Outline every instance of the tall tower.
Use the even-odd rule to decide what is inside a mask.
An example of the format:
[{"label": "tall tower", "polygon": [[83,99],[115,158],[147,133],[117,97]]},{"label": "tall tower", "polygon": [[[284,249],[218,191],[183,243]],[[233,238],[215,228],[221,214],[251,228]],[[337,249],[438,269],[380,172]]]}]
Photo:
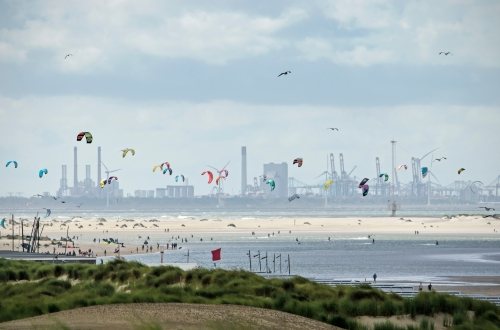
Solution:
[{"label": "tall tower", "polygon": [[241,193],[242,195],[246,195],[247,183],[247,161],[246,150],[246,146],[242,146],[241,151],[242,162],[241,167],[242,165],[241,172],[241,176],[242,174],[241,181]]},{"label": "tall tower", "polygon": [[391,141],[392,147],[392,179],[391,200],[391,216],[396,216],[397,205],[395,199],[395,185],[397,184],[396,177],[395,159],[396,157],[396,145],[397,141],[393,140]]},{"label": "tall tower", "polygon": [[101,175],[101,148],[99,145],[97,151],[98,152],[97,159],[98,164],[97,165],[97,184],[99,184],[100,183],[102,178]]},{"label": "tall tower", "polygon": [[74,150],[74,176],[73,191],[73,195],[78,195],[78,169],[77,152],[77,148],[75,145]]},{"label": "tall tower", "polygon": [[58,192],[58,196],[64,196],[66,195],[68,186],[67,185],[67,167],[66,165],[62,165],[62,176],[60,182],[60,187]]}]

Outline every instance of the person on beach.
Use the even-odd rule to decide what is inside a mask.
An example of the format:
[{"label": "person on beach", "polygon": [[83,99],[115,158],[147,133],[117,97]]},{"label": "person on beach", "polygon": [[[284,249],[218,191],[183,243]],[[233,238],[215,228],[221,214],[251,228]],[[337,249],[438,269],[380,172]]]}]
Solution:
[{"label": "person on beach", "polygon": [[429,291],[432,291],[432,285],[433,284],[429,283],[428,288]]},{"label": "person on beach", "polygon": [[377,276],[376,272],[375,274],[374,272],[373,277],[374,282],[376,282]]}]

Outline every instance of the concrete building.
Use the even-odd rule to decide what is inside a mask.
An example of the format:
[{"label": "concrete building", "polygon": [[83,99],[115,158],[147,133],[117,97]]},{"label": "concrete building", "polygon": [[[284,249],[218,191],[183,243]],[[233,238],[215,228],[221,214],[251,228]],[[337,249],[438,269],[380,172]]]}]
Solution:
[{"label": "concrete building", "polygon": [[154,198],[155,194],[155,191],[153,190],[135,190],[134,193],[134,197],[139,198]]},{"label": "concrete building", "polygon": [[172,186],[168,185],[166,189],[166,196],[169,198],[190,198],[194,197],[194,186],[190,185]]},{"label": "concrete building", "polygon": [[273,179],[276,184],[275,190],[271,192],[267,184],[267,190],[265,187],[264,189],[270,197],[276,197],[283,198],[288,197],[288,164],[285,162],[277,164],[273,163],[264,164],[263,169],[263,174],[269,179]]}]

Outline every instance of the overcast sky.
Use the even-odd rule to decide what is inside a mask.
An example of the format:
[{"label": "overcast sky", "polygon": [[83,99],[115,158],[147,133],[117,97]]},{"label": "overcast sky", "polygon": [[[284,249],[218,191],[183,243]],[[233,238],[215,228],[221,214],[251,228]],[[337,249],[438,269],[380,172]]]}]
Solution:
[{"label": "overcast sky", "polygon": [[[433,171],[445,186],[458,179],[492,182],[500,173],[500,20],[500,2],[495,0],[419,1],[376,0],[246,1],[0,1],[0,128],[3,134],[0,150],[1,161],[18,160],[19,169],[0,167],[0,195],[21,191],[26,196],[44,191],[55,192],[59,186],[62,164],[67,164],[70,186],[72,182],[72,147],[79,146],[79,178],[83,179],[85,164],[91,164],[95,181],[98,145],[103,147],[103,162],[111,168],[122,168],[117,176],[126,193],[141,189],[152,189],[174,183],[174,178],[151,172],[153,164],[170,161],[175,174],[184,174],[195,187],[195,194],[207,194],[210,188],[200,174],[208,165],[221,166],[230,160],[226,192],[240,193],[240,148],[247,145],[249,182],[262,173],[262,163],[288,161],[290,175],[309,183],[318,183],[316,176],[325,170],[327,153],[344,154],[347,172],[357,164],[356,177],[375,177],[375,156],[381,157],[382,171],[390,172],[391,139],[397,140],[397,163],[402,165],[436,147],[435,157],[448,156],[447,162],[434,163]],[[95,136],[92,144],[76,142],[76,133],[89,130]],[[136,156],[122,159],[120,150],[126,147],[136,148]],[[294,157],[304,157],[304,166],[299,169],[290,167]],[[50,173],[40,180],[36,172],[44,166]],[[400,175],[400,181],[411,181],[409,171]],[[278,73],[291,69],[291,74],[277,78]],[[340,132],[327,131],[326,127],[340,127]],[[461,166],[467,169],[461,176],[456,172]],[[452,51],[449,56],[437,55],[441,51]]]}]

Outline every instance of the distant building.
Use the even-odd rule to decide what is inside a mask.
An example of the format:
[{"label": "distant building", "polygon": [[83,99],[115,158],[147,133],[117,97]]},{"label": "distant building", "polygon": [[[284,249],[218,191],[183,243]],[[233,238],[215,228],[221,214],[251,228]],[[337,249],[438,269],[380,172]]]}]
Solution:
[{"label": "distant building", "polygon": [[139,198],[154,198],[155,194],[155,191],[153,190],[135,190],[134,193],[134,197]]},{"label": "distant building", "polygon": [[172,186],[168,185],[166,189],[166,197],[171,198],[190,198],[194,197],[194,186],[190,185],[180,185]]},{"label": "distant building", "polygon": [[270,193],[270,189],[268,185],[264,189],[264,191],[267,191],[269,196],[274,197],[278,197],[282,198],[284,197],[288,197],[288,164],[285,162],[277,164],[273,163],[264,164],[263,170],[263,174],[269,179],[273,179],[276,183],[276,187],[274,191]]},{"label": "distant building", "polygon": [[156,198],[163,198],[167,197],[167,189],[165,188],[156,188]]}]

